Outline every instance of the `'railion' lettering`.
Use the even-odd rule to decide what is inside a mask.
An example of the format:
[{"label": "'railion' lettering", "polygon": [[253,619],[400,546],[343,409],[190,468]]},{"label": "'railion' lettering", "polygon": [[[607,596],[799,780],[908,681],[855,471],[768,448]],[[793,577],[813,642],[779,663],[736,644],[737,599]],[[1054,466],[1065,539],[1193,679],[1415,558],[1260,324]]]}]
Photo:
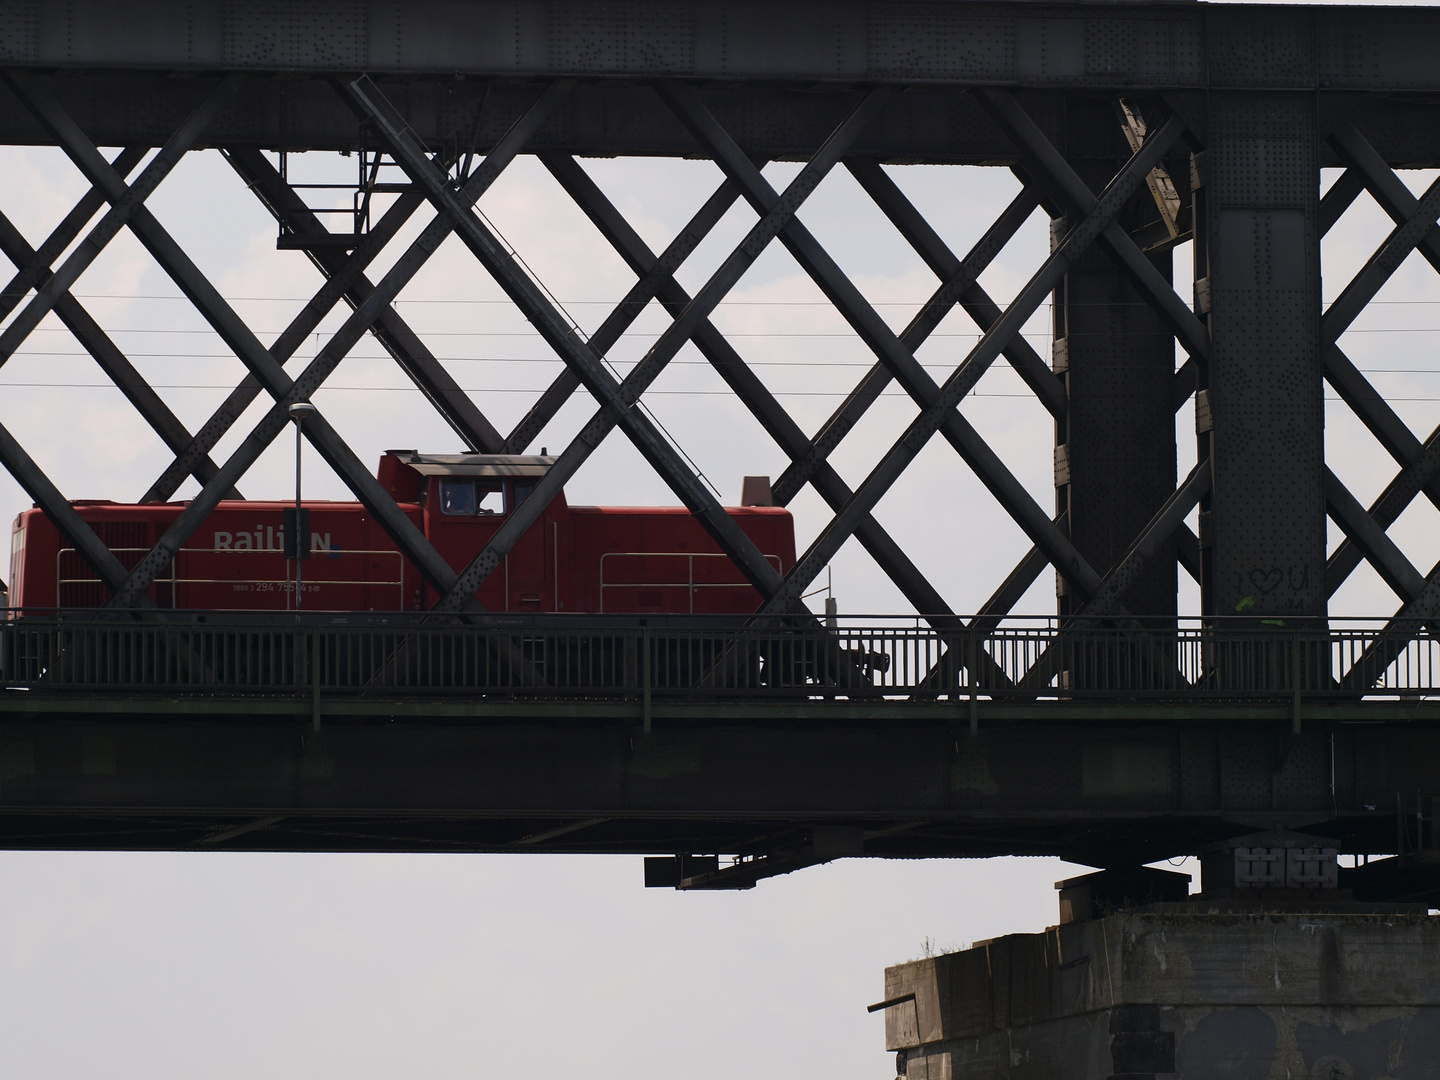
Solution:
[{"label": "'railion' lettering", "polygon": [[[228,531],[217,531],[213,533],[212,548],[216,551],[281,551],[284,546],[284,532],[268,526],[263,531],[258,527],[253,535],[248,532],[232,533]],[[329,554],[332,550],[332,534],[328,532],[321,533],[315,532],[311,538],[311,550]]]}]

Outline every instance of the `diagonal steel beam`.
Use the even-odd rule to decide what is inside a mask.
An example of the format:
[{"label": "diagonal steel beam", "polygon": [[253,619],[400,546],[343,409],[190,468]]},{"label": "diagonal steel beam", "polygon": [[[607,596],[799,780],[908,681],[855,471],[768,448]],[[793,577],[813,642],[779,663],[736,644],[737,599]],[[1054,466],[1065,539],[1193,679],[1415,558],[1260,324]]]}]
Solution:
[{"label": "diagonal steel beam", "polygon": [[[1102,235],[1154,165],[1181,135],[1183,124],[1172,116],[1121,169],[1088,215],[1065,236],[1002,315],[935,395],[913,394],[923,410],[865,480],[845,509],[826,527],[762,611],[768,615],[795,599],[850,535],[861,516],[868,514],[937,430],[944,428],[949,439],[966,457],[986,485],[1001,473],[1014,480],[996,456],[955,408],[997,356],[1074,264],[1075,259]],[[1019,500],[1011,512],[1030,535],[1036,545],[1046,548],[1057,568],[1088,598],[1098,592],[1101,579],[1066,538],[1054,535],[1054,524],[1016,481],[1017,492],[1006,492]]]},{"label": "diagonal steel beam", "polygon": [[[52,267],[106,201],[104,193],[97,187],[92,186],[34,253],[33,257],[24,264],[0,292],[0,319],[7,317],[20,303],[28,293],[50,275]],[[143,147],[129,147],[122,150],[111,164],[122,177],[127,177],[144,158],[149,149]]]},{"label": "diagonal steel beam", "polygon": [[[378,254],[422,201],[402,195],[352,252],[345,270],[329,279],[274,341],[269,352],[282,365],[288,362],[326,316],[342,298],[347,285],[352,284],[366,265]],[[210,451],[263,391],[262,381],[252,373],[248,373],[199,429],[190,443],[166,468],[147,491],[142,501],[153,502],[169,500],[191,470],[191,463],[199,456]]]},{"label": "diagonal steel beam", "polygon": [[[1023,189],[1000,216],[996,223],[1019,220],[1012,230],[993,231],[993,225],[963,260],[955,255],[921,213],[874,158],[848,158],[844,164],[864,190],[952,294],[958,294],[958,302],[983,333],[1001,316],[1001,310],[977,279],[1012,235],[1040,204],[1033,190]],[[1067,404],[1062,382],[1028,342],[1022,337],[1012,340],[1003,354],[1053,417],[1063,417]]]},{"label": "diagonal steel beam", "polygon": [[[1367,513],[1383,531],[1395,522],[1417,496],[1440,472],[1440,426],[1426,440],[1419,454],[1411,464],[1402,469],[1370,507]],[[1326,577],[1327,596],[1332,596],[1365,556],[1348,537],[1327,560]]]},{"label": "diagonal steel beam", "polygon": [[126,224],[133,225],[148,214],[142,203],[201,136],[217,114],[231,101],[239,86],[239,77],[227,75],[187,118],[131,185],[127,185],[63,110],[51,94],[22,73],[3,72],[4,81],[80,166],[75,150],[83,147],[86,163],[98,163],[99,169],[81,168],[94,185],[102,187],[112,206],[0,334],[0,365],[9,359],[54,305]]},{"label": "diagonal steel beam", "polygon": [[118,559],[8,431],[0,425],[0,462],[29,496],[74,546],[78,552],[112,591],[120,588],[128,574]]},{"label": "diagonal steel beam", "polygon": [[[1325,378],[1361,421],[1404,469],[1412,469],[1422,452],[1421,443],[1378,392],[1353,364],[1332,338],[1323,358]],[[1343,121],[1331,134],[1331,142],[1352,167],[1346,172],[1359,174],[1372,197],[1402,229],[1415,219],[1421,204],[1350,121]],[[1414,246],[1436,270],[1440,272],[1440,229],[1431,224]],[[1422,489],[1433,504],[1440,508],[1440,483],[1431,474],[1426,476]],[[1347,573],[1360,561],[1352,553],[1346,558],[1351,560]]]},{"label": "diagonal steel beam", "polygon": [[1318,216],[1319,233],[1322,237],[1327,234],[1366,188],[1364,176],[1356,168],[1347,168],[1331,186],[1320,200]]},{"label": "diagonal steel beam", "polygon": [[[275,342],[272,354],[283,364],[304,341],[424,199],[418,191],[403,193],[353,252],[344,269],[330,278]],[[550,84],[492,149],[486,160],[468,178],[460,194],[472,202],[481,196],[542,124],[571,87],[565,80]],[[408,283],[449,234],[449,228],[438,215],[426,226],[384,278],[391,292],[384,298],[387,304]],[[252,372],[200,430],[187,455],[210,449],[261,392],[261,382]],[[185,460],[176,460],[151,488],[146,500],[169,498],[187,472]],[[387,305],[373,305],[377,312]]]},{"label": "diagonal steel beam", "polygon": [[1440,564],[1437,565],[1423,581],[1423,587],[1415,598],[1406,603],[1375,637],[1340,680],[1341,689],[1352,691],[1369,689],[1381,678],[1388,667],[1395,661],[1440,609]]},{"label": "diagonal steel beam", "polygon": [[341,88],[359,116],[368,120],[412,179],[426,188],[429,198],[452,222],[460,238],[600,402],[601,410],[553,465],[528,499],[512,514],[461,575],[461,581],[437,607],[454,611],[466,605],[481,582],[499,565],[501,554],[514,544],[598,442],[618,424],[762,596],[768,595],[779,576],[738,524],[727,514],[640,411],[633,408],[639,392],[653,379],[765,247],[774,232],[795,210],[837,157],[844,152],[883,105],[889,94],[874,90],[830,138],[792,186],[788,208],[757,225],[696,298],[627,377],[624,384],[617,384],[594,352],[565,321],[504,248],[470,211],[456,204],[447,181],[431,167],[400,117],[369,80],[363,77]]},{"label": "diagonal steel beam", "polygon": [[[169,448],[178,454],[192,438],[186,428],[121,351],[67,289],[57,297],[53,311]],[[0,251],[19,267],[35,265],[36,253],[9,219],[0,213]],[[218,467],[207,457],[197,463],[194,475],[202,484],[216,473]],[[240,498],[238,491],[231,491],[229,497]]]},{"label": "diagonal steel beam", "polygon": [[[1006,208],[948,277],[900,334],[899,341],[912,355],[942,321],[952,303],[973,283],[1025,221],[1036,206],[1033,193],[1025,189]],[[882,360],[874,365],[811,439],[811,451],[786,469],[772,488],[778,504],[788,506],[821,463],[826,461],[893,379],[892,366]],[[1044,387],[1057,385],[1054,376],[1045,368],[1048,383],[1037,381],[1042,402],[1054,414],[1052,401],[1042,392]],[[817,259],[814,271],[826,277],[832,273],[830,266]],[[799,242],[802,256],[811,255],[809,243]],[[1018,336],[1010,342],[1011,347],[1025,340]],[[993,320],[982,325],[982,332],[993,324]]]},{"label": "diagonal steel beam", "polygon": [[1367,559],[1402,601],[1410,602],[1424,590],[1424,579],[1381,527],[1329,468],[1324,469],[1324,492],[1328,514],[1345,533],[1349,540]]},{"label": "diagonal steel beam", "polygon": [[1436,220],[1440,215],[1440,180],[1436,180],[1425,192],[1405,221],[1399,223],[1361,269],[1327,308],[1321,319],[1322,341],[1328,344],[1336,342],[1421,241],[1436,227]]},{"label": "diagonal steel beam", "polygon": [[[1024,155],[1027,167],[1037,180],[1049,188],[1060,203],[1081,214],[1090,214],[1097,201],[1094,194],[1013,97],[1003,89],[983,88],[975,91],[1000,126]],[[1168,322],[1185,352],[1200,360],[1209,355],[1209,337],[1206,328],[1120,225],[1112,220],[1098,237],[1158,312]],[[1140,149],[1143,153],[1158,135],[1158,131],[1149,134]]]},{"label": "diagonal steel beam", "polygon": [[[1210,461],[1202,461],[1194,467],[1184,483],[1170,496],[1133,541],[1119,562],[1106,576],[1102,588],[1073,617],[1081,632],[1093,629],[1098,621],[1122,612],[1121,601],[1124,593],[1159,552],[1162,546],[1184,526],[1184,519],[1212,487],[1213,477]],[[1024,686],[1046,686],[1055,675],[1066,651],[1067,629],[1062,628],[1035,660],[1019,682]],[[1138,655],[1146,662],[1175,671],[1182,685],[1189,683],[1183,673],[1175,669],[1173,657],[1164,655],[1164,644],[1132,625],[1132,632],[1125,637],[1140,650]]]},{"label": "diagonal steel beam", "polygon": [[[115,207],[126,207],[125,221],[136,236],[216,332],[282,406],[308,398],[324,376],[297,385],[143,204],[132,204],[136,186],[128,187],[47,92],[31,90],[26,99],[56,136],[65,151],[91,182],[103,188]],[[309,441],[393,539],[400,551],[430,579],[447,581],[453,572],[435,549],[323,417],[318,413],[303,428]],[[170,562],[179,545],[172,543],[183,527],[198,528],[198,521],[184,512],[138,565],[106,606],[124,607],[138,602],[158,572]],[[222,493],[231,490],[239,476],[224,467],[202,489],[202,497],[190,505],[212,508]],[[288,419],[279,405],[267,419],[277,436]],[[328,368],[317,362],[309,370],[329,372],[340,358],[327,349]],[[356,341],[373,317],[357,331],[346,322]]]},{"label": "diagonal steel beam", "polygon": [[[810,440],[719,331],[707,319],[694,334],[693,343],[781,449],[794,460],[809,452]],[[658,259],[572,156],[544,152],[540,158],[568,194],[587,215],[643,282],[669,264],[664,253]],[[857,538],[911,604],[934,626],[955,626],[961,624],[942,597],[904,553],[900,546],[871,516],[857,528]],[[853,492],[828,463],[822,463],[812,480],[821,497],[837,512]],[[677,318],[692,299],[669,271],[655,292],[661,304]],[[728,180],[723,186],[733,199],[738,193]]]},{"label": "diagonal steel beam", "polygon": [[[307,400],[375,321],[381,309],[397,294],[451,230],[437,218],[417,239],[369,296],[358,306],[298,380],[291,380],[277,361],[258,342],[157,222],[136,215],[137,234],[247,366],[276,404],[132,572],[123,589],[111,598],[112,607],[134,603],[224,495],[290,421],[286,409],[292,401]],[[455,581],[454,571],[319,413],[304,425],[307,438],[421,572],[438,590],[446,591]],[[499,168],[488,160],[470,176],[464,191],[479,194],[494,178]],[[102,158],[97,162],[85,154],[83,139],[72,151],[109,184]],[[549,88],[541,97],[555,100]]]},{"label": "diagonal steel beam", "polygon": [[[803,225],[793,220],[780,234],[782,242],[912,398],[925,409],[938,399],[940,389]],[[1042,509],[954,407],[935,413],[946,438],[1017,523],[1068,578],[1072,572],[1098,584],[1099,578]],[[695,94],[686,89],[668,84],[659,88],[672,109],[730,177],[743,185],[747,198],[760,213],[775,204],[776,194]],[[977,363],[952,377],[958,377],[956,404],[1017,332],[1030,312],[1017,319],[1019,309],[1013,305],[970,355]],[[1137,166],[1163,153],[1178,135],[1178,125],[1171,125],[1163,138],[1130,161],[1112,185],[1112,196],[1143,181],[1144,173]],[[869,513],[873,504],[853,516],[839,542]],[[1043,293],[1031,298],[1031,311],[1045,298]],[[1078,229],[1071,240],[1081,247],[1085,242]],[[809,569],[815,574],[823,562]],[[821,456],[813,452],[806,462]]]},{"label": "diagonal steel beam", "polygon": [[[385,307],[371,333],[471,451],[499,453],[504,439],[392,305]],[[226,159],[276,219],[288,223],[294,232],[305,237],[330,237],[330,231],[282,178],[276,168],[255,148],[238,148],[225,151]],[[327,280],[346,273],[351,257],[332,247],[306,248],[306,255]],[[352,309],[364,300],[375,287],[362,273],[357,273],[343,296]],[[406,201],[418,207],[424,199],[417,191]]]},{"label": "diagonal steel beam", "polygon": [[1106,575],[1103,589],[1076,613],[1076,618],[1102,618],[1113,614],[1127,588],[1135,581],[1167,541],[1183,526],[1185,518],[1210,489],[1213,478],[1211,462],[1205,461],[1196,465],[1186,480],[1166,501],[1132,543],[1113,570]]},{"label": "diagonal steel beam", "polygon": [[[1384,212],[1398,224],[1404,223],[1413,213],[1419,201],[1350,120],[1345,120],[1336,126],[1329,137],[1331,143],[1354,170],[1359,173],[1366,188]],[[1420,254],[1440,273],[1440,228],[1431,228],[1416,245]]]},{"label": "diagonal steel beam", "polygon": [[[277,401],[222,467],[216,479],[205,485],[132,573],[124,590],[111,601],[121,605],[142,592],[210,513],[221,498],[225,483],[239,478],[289,423],[288,406],[292,401],[307,400],[379,316],[380,312],[414,275],[452,230],[442,215],[437,215],[333,336],[325,348],[292,383],[279,364],[261,350],[251,371],[252,375]],[[402,551],[441,593],[454,586],[456,573],[334,433],[321,413],[306,421],[305,433],[331,464],[368,506]],[[467,180],[458,197],[477,199],[518,151],[534,128],[518,122]],[[544,114],[568,90],[568,83],[556,83],[547,88],[526,115]],[[333,279],[325,288],[337,287],[339,279]]]},{"label": "diagonal steel beam", "polygon": [[[940,390],[904,342],[890,328],[802,223],[795,219],[779,235],[787,249],[901,386],[923,409]],[[1051,521],[997,457],[987,453],[981,438],[957,412],[943,419],[943,434],[1036,544],[1051,550],[1064,549],[1069,543],[1056,535]],[[727,175],[740,184],[755,210],[763,214],[776,204],[777,194],[691,89],[666,83],[658,88],[671,108]],[[812,450],[800,465],[787,470],[780,498],[792,498],[799,483],[829,452],[812,442]],[[938,321],[933,315],[941,307],[928,305],[912,324],[911,330],[927,334]],[[884,383],[867,376],[859,393],[874,392]],[[1003,347],[1018,333],[1018,324],[995,340]],[[834,429],[821,436],[836,443],[845,431]],[[948,308],[958,297],[941,300],[934,302]],[[992,357],[976,371],[976,378],[987,367]],[[1069,565],[1067,556],[1056,565]]]},{"label": "diagonal steel beam", "polygon": [[[591,348],[603,355],[614,345],[657,295],[662,295],[673,286],[673,274],[720,221],[739,195],[730,183],[725,180],[679,232],[658,259],[640,242],[649,259],[642,271],[627,252],[628,245],[639,238],[579,166],[570,156],[547,151],[536,155],[573,199],[580,190],[588,198],[582,207],[606,238],[629,262],[639,278],[590,339]],[[522,453],[537,437],[581,383],[573,368],[565,367],[504,441],[508,452]],[[591,213],[589,207],[602,205],[609,207],[610,213]]]}]

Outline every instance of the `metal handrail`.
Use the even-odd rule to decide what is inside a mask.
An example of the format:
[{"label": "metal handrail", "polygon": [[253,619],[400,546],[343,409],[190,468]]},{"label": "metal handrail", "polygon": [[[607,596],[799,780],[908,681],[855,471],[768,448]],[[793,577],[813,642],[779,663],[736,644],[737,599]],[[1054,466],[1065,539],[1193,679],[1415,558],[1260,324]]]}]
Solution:
[{"label": "metal handrail", "polygon": [[[729,556],[723,553],[691,552],[607,552],[600,555],[599,572],[599,611],[605,613],[605,590],[618,588],[643,589],[686,588],[687,592],[689,614],[694,614],[694,598],[697,590],[702,588],[753,589],[754,585],[744,580],[729,582],[696,582],[693,562],[697,557],[724,560],[727,565],[733,565]],[[632,558],[651,559],[676,558],[687,558],[687,581],[659,581],[605,582],[606,561],[613,558],[619,559]],[[783,572],[783,564],[780,555],[761,555],[767,562],[771,562],[777,572]]]},{"label": "metal handrail", "polygon": [[1003,628],[988,633],[891,626],[756,628],[737,620],[651,620],[651,625],[602,617],[474,618],[461,622],[392,615],[290,623],[220,614],[166,613],[167,620],[98,619],[90,612],[16,617],[0,625],[0,685],[38,692],[103,688],[131,692],[272,694],[316,690],[327,695],[394,694],[611,698],[885,698],[956,701],[1001,700],[1269,701],[1291,703],[1297,717],[1305,702],[1370,698],[1415,699],[1440,695],[1440,636],[1368,629],[1171,628],[1147,631],[1066,627]]},{"label": "metal handrail", "polygon": [[[285,578],[215,578],[178,576],[179,559],[172,559],[168,567],[169,575],[156,577],[155,585],[169,587],[169,608],[178,605],[179,585],[230,585],[237,592],[273,592],[285,595],[286,611],[293,610],[290,605],[294,590],[293,560],[284,559]],[[323,586],[366,586],[374,588],[396,587],[399,595],[399,605],[404,606],[406,589],[404,556],[394,549],[347,549],[325,552],[328,559],[345,559],[351,557],[395,559],[399,577],[393,580],[372,579],[308,578],[304,585],[305,593],[316,592]],[[56,597],[62,597],[65,585],[103,585],[98,573],[84,564],[85,576],[65,577],[62,568],[67,555],[73,556],[78,553],[74,547],[61,547],[56,554]],[[281,548],[187,548],[179,549],[179,555],[268,556],[284,556]],[[151,549],[142,547],[113,547],[111,553],[144,555]]]}]

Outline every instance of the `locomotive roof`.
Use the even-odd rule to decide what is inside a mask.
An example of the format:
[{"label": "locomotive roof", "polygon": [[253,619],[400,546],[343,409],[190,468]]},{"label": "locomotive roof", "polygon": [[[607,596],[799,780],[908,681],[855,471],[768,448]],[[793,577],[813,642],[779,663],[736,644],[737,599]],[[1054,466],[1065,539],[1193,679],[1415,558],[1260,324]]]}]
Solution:
[{"label": "locomotive roof", "polygon": [[545,455],[466,454],[423,454],[402,450],[389,452],[406,465],[424,475],[443,475],[489,477],[543,477],[555,461],[556,457]]}]

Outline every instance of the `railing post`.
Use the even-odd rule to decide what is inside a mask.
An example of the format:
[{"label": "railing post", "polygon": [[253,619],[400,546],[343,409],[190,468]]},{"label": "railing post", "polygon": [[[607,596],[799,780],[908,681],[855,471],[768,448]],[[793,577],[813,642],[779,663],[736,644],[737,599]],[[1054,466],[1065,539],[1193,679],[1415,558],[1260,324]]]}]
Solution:
[{"label": "railing post", "polygon": [[978,648],[975,628],[967,628],[967,648],[968,654],[966,667],[967,673],[968,709],[969,731],[972,738],[978,735],[977,667]]},{"label": "railing post", "polygon": [[642,731],[648,735],[652,729],[651,700],[651,639],[650,630],[647,625],[642,632],[641,676],[642,680]]},{"label": "railing post", "polygon": [[320,693],[320,668],[318,654],[318,628],[312,627],[310,634],[310,679],[312,690],[312,724],[314,732],[319,732],[321,728]]},{"label": "railing post", "polygon": [[1292,685],[1293,689],[1292,708],[1292,730],[1294,735],[1300,735],[1302,727],[1302,687],[1301,678],[1302,644],[1300,630],[1294,630],[1292,634]]}]

